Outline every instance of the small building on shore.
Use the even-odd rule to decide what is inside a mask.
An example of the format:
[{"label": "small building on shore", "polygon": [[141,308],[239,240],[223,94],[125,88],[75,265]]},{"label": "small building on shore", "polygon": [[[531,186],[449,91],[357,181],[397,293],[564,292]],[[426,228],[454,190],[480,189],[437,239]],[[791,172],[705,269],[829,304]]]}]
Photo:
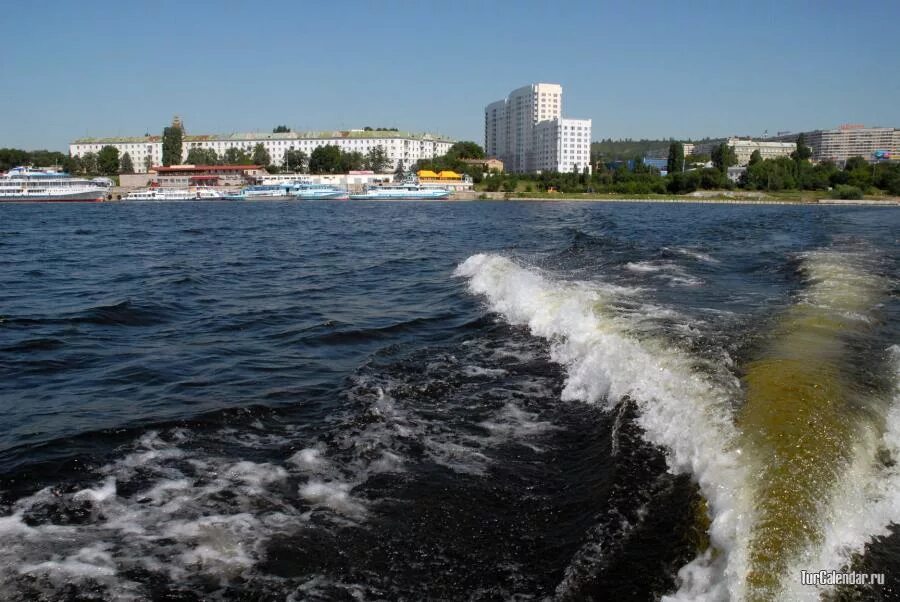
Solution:
[{"label": "small building on shore", "polygon": [[429,170],[418,170],[417,175],[420,184],[429,187],[441,187],[455,192],[472,190],[473,184],[471,177],[466,174],[459,174],[453,171],[447,170],[436,172]]},{"label": "small building on shore", "polygon": [[154,166],[151,171],[151,184],[163,187],[215,186],[222,187],[237,187],[259,182],[269,174],[263,167],[258,165],[171,165],[172,166]]}]

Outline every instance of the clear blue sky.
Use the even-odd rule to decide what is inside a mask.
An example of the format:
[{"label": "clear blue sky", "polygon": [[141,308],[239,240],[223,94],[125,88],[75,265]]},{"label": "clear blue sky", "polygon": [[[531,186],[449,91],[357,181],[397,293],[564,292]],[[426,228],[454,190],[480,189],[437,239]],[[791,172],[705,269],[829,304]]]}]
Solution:
[{"label": "clear blue sky", "polygon": [[519,86],[538,81],[562,83],[566,116],[592,118],[594,137],[699,137],[832,127],[847,122],[900,127],[900,1],[821,0],[644,2],[419,1],[199,2],[81,0],[77,2],[24,2],[4,6],[0,27],[0,146],[63,149],[75,137],[156,134],[178,113],[191,133],[267,130],[282,122],[296,129],[332,129],[382,125],[482,141],[483,106]]}]

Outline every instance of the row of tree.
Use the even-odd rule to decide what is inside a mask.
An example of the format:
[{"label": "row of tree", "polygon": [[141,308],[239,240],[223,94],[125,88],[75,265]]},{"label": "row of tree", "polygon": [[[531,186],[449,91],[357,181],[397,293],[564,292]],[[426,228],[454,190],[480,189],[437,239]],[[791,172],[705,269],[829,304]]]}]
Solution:
[{"label": "row of tree", "polygon": [[69,156],[60,152],[43,150],[27,151],[19,149],[9,148],[0,148],[0,171],[7,171],[13,167],[29,165],[48,166],[59,166],[66,167],[68,164]]},{"label": "row of tree", "polygon": [[7,148],[0,149],[0,171],[6,171],[16,166],[31,165],[49,167],[56,166],[71,174],[86,175],[98,175],[113,176],[123,173],[134,173],[134,167],[128,152],[119,157],[119,152],[114,146],[105,146],[97,153],[87,153],[81,157],[72,157],[60,152],[43,150],[29,151]]},{"label": "row of tree", "polygon": [[[491,175],[482,182],[486,191],[526,191],[538,192],[553,189],[563,193],[597,192],[632,194],[684,194],[699,190],[734,189],[736,184],[727,177],[727,169],[737,163],[734,150],[724,143],[715,146],[709,156],[714,167],[691,168],[699,157],[684,156],[682,143],[671,142],[667,161],[668,175],[663,177],[658,169],[645,164],[639,155],[627,162],[620,161],[611,165],[600,162],[594,174],[580,173],[507,174]],[[900,196],[900,164],[893,162],[871,164],[861,157],[852,157],[840,168],[832,162],[810,163],[812,152],[801,135],[797,142],[797,150],[789,157],[763,160],[758,151],[752,153],[747,169],[736,186],[750,190],[780,191],[787,190],[831,190],[831,195],[843,198],[861,198],[863,194],[881,191]]]}]

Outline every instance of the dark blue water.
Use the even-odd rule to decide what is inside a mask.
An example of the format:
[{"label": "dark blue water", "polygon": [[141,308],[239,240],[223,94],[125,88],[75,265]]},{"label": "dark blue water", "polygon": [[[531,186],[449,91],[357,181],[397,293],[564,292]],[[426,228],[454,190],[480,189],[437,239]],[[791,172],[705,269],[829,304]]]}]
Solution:
[{"label": "dark blue water", "polygon": [[[611,308],[637,341],[661,340],[691,357],[726,391],[766,336],[768,321],[795,302],[809,282],[800,269],[808,253],[850,253],[885,284],[871,316],[873,326],[848,360],[870,391],[888,399],[896,383],[890,348],[897,343],[898,212],[884,208],[563,203],[190,203],[4,206],[0,220],[0,467],[0,597],[7,600],[406,599],[651,599],[679,590],[678,571],[702,550],[703,531],[695,517],[704,500],[692,474],[669,470],[667,449],[642,434],[640,407],[626,397],[613,407],[566,394],[567,368],[547,339],[469,290],[470,280],[455,269],[476,253],[505,259],[550,283],[603,283],[616,296]],[[854,562],[898,572],[897,542],[879,531]],[[879,590],[859,590],[845,595],[881,595],[897,591],[896,580]],[[514,298],[519,280],[510,280],[493,301]]]}]

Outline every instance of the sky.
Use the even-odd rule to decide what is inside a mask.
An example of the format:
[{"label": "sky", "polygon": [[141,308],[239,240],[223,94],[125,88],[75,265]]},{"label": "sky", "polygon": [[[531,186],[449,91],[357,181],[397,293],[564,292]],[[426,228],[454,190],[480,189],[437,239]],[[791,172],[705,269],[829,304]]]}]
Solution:
[{"label": "sky", "polygon": [[593,119],[593,138],[697,138],[810,130],[850,123],[900,127],[900,1],[837,0],[643,1],[476,1],[434,2],[426,0],[220,2],[149,0],[0,3],[0,147],[64,150],[75,137],[157,134],[178,114],[189,134],[269,131],[280,123],[298,130],[331,130],[381,126],[436,133],[483,143],[483,108],[516,88],[537,81],[563,85],[563,116]]}]

